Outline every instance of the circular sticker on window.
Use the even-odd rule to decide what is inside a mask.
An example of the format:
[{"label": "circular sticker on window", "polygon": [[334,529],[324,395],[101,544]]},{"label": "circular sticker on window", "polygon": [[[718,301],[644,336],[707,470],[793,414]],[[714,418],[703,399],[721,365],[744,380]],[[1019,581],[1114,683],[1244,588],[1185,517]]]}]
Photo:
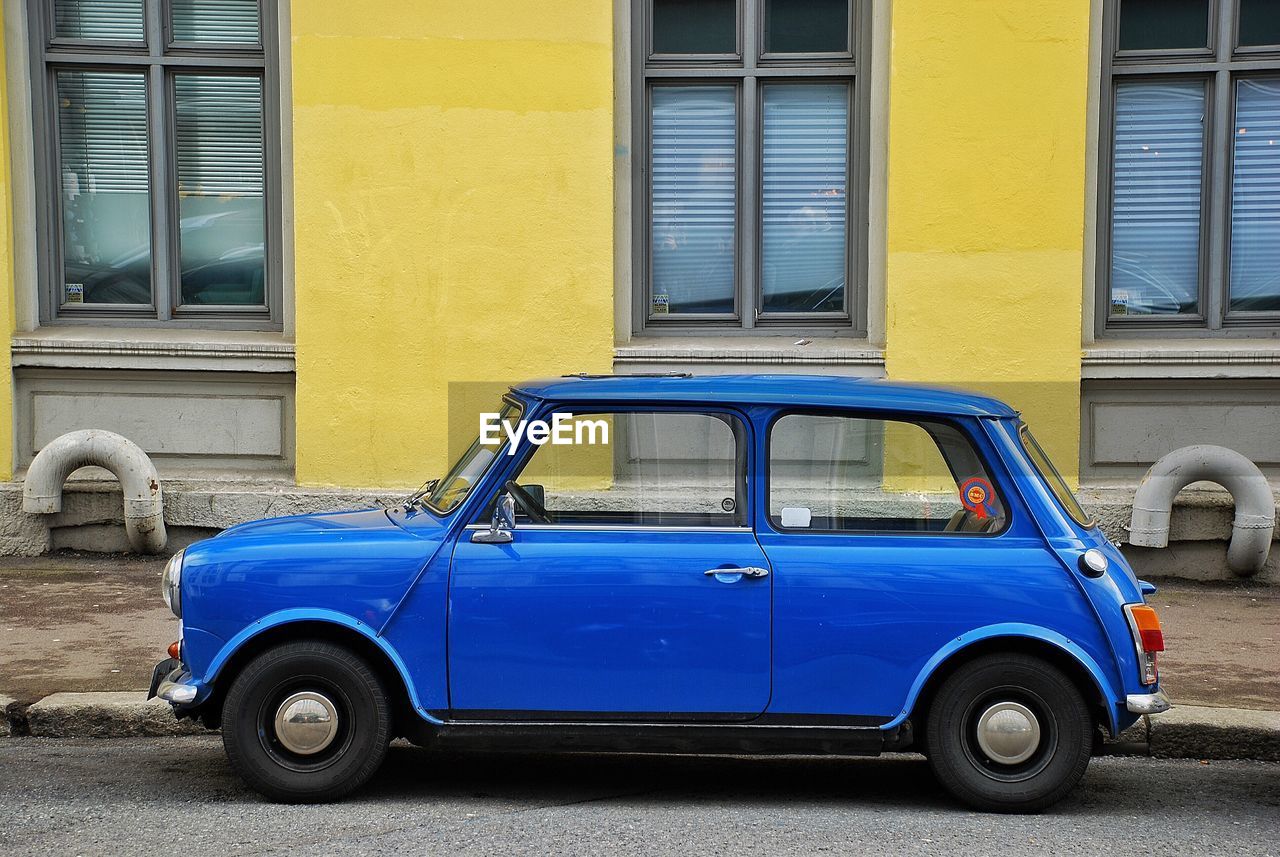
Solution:
[{"label": "circular sticker on window", "polygon": [[978,477],[974,477],[965,481],[960,487],[961,502],[965,509],[973,513],[980,520],[996,516],[993,504],[994,494],[991,484],[985,479]]},{"label": "circular sticker on window", "polygon": [[736,507],[736,501],[732,498],[724,498],[721,503],[722,509],[726,512],[733,512]]}]

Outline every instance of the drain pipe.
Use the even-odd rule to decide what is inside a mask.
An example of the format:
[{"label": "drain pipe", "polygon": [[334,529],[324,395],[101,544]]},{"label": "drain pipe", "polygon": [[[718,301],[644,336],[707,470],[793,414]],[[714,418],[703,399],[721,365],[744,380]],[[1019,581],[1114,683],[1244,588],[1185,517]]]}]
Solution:
[{"label": "drain pipe", "polygon": [[1130,527],[1129,544],[1146,547],[1166,547],[1168,542],[1172,504],[1176,495],[1188,484],[1203,480],[1217,483],[1230,492],[1235,503],[1235,513],[1226,562],[1232,571],[1241,576],[1250,576],[1260,571],[1267,559],[1275,527],[1275,500],[1267,480],[1255,464],[1239,453],[1221,446],[1192,444],[1162,456],[1145,475],[1135,495]]},{"label": "drain pipe", "polygon": [[120,482],[124,498],[124,522],[129,543],[137,552],[155,554],[163,551],[167,541],[167,534],[163,518],[161,487],[155,466],[143,450],[127,438],[109,431],[90,429],[66,433],[53,440],[38,453],[29,468],[23,487],[23,510],[37,515],[61,512],[64,482],[73,471],[86,466],[99,466],[111,471]]}]

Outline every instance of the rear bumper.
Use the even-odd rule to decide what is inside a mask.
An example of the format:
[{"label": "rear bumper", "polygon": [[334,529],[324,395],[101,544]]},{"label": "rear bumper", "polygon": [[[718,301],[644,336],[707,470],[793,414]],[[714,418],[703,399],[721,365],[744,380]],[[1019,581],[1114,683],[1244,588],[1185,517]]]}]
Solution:
[{"label": "rear bumper", "polygon": [[1126,707],[1129,712],[1141,715],[1157,714],[1169,710],[1172,706],[1170,699],[1162,690],[1147,694],[1129,694],[1126,698]]}]

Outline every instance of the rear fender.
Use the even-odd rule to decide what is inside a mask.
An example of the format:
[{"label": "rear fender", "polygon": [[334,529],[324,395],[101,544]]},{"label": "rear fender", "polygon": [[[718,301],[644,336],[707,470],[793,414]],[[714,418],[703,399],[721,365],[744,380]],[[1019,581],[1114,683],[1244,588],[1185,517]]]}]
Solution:
[{"label": "rear fender", "polygon": [[912,684],[902,710],[895,718],[881,727],[884,731],[896,728],[910,715],[927,683],[940,667],[954,655],[979,642],[1003,638],[1033,640],[1051,645],[1070,657],[1091,677],[1107,714],[1108,728],[1113,735],[1118,733],[1117,706],[1124,698],[1116,689],[1095,660],[1080,647],[1064,636],[1046,628],[1024,623],[1001,623],[976,629],[955,638],[935,653],[918,673]]}]

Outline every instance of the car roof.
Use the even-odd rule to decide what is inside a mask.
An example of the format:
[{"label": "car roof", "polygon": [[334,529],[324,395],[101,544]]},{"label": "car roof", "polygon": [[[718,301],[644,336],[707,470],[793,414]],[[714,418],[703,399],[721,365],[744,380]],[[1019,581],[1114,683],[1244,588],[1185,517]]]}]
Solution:
[{"label": "car roof", "polygon": [[824,407],[849,407],[917,413],[962,416],[1016,417],[1019,413],[1002,401],[978,394],[935,386],[894,382],[878,379],[837,376],[765,374],[737,375],[695,375],[679,373],[625,375],[574,375],[529,381],[512,386],[512,391],[525,397],[560,402],[634,403],[668,402]]}]

